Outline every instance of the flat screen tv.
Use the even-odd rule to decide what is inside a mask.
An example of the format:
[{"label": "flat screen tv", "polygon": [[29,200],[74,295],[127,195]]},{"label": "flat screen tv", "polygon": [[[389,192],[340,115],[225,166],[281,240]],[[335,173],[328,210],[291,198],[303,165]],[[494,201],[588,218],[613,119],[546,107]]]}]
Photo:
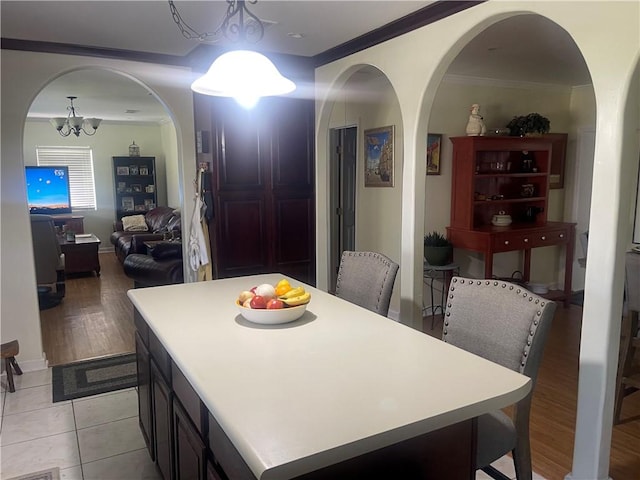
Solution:
[{"label": "flat screen tv", "polygon": [[70,194],[68,166],[25,166],[26,174],[27,197],[30,214],[45,214],[49,215],[62,214],[68,214],[72,213]]}]

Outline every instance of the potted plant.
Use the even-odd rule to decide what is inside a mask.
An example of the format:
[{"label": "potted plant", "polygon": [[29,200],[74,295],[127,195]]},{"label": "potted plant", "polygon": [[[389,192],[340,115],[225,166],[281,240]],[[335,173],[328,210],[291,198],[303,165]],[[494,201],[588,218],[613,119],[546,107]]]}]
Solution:
[{"label": "potted plant", "polygon": [[537,113],[531,113],[525,116],[514,116],[512,120],[506,126],[510,131],[510,136],[524,136],[528,134],[541,134],[548,133],[550,129],[550,121],[545,117]]},{"label": "potted plant", "polygon": [[424,236],[424,257],[428,264],[436,266],[440,266],[445,265],[451,262],[453,251],[453,246],[449,240],[442,234],[436,231],[432,231]]}]

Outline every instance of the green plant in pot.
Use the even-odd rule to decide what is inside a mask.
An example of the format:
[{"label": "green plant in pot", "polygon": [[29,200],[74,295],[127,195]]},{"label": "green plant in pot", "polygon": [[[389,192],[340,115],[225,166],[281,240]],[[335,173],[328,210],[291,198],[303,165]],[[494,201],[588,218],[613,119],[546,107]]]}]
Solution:
[{"label": "green plant in pot", "polygon": [[510,136],[524,136],[528,134],[540,134],[548,133],[550,129],[550,123],[549,119],[537,113],[531,113],[525,116],[514,116],[512,120],[506,126],[510,131]]},{"label": "green plant in pot", "polygon": [[428,264],[435,266],[439,266],[446,265],[451,262],[453,251],[453,246],[445,236],[436,231],[432,231],[424,236],[424,257]]}]

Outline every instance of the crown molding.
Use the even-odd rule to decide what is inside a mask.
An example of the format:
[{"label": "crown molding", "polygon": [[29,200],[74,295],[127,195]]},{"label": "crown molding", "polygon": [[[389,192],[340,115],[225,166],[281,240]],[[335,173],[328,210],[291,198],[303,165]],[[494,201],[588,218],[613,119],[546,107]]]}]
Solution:
[{"label": "crown molding", "polygon": [[484,86],[506,88],[547,90],[548,91],[556,91],[571,90],[573,86],[532,82],[507,80],[499,78],[490,78],[470,76],[454,74],[445,74],[442,80],[444,83],[465,85]]}]

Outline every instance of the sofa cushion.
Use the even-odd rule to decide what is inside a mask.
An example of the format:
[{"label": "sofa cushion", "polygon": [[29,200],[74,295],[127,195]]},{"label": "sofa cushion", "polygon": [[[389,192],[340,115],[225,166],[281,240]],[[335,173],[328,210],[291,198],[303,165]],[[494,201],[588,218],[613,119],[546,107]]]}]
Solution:
[{"label": "sofa cushion", "polygon": [[141,232],[148,231],[148,227],[144,215],[133,215],[129,216],[122,217],[123,230],[130,232]]},{"label": "sofa cushion", "polygon": [[146,213],[145,218],[149,231],[153,232],[157,232],[166,231],[167,224],[173,216],[174,208],[161,206],[153,209]]},{"label": "sofa cushion", "polygon": [[182,258],[182,244],[177,242],[163,242],[155,245],[151,252],[152,257],[157,260],[167,259],[172,258]]}]

